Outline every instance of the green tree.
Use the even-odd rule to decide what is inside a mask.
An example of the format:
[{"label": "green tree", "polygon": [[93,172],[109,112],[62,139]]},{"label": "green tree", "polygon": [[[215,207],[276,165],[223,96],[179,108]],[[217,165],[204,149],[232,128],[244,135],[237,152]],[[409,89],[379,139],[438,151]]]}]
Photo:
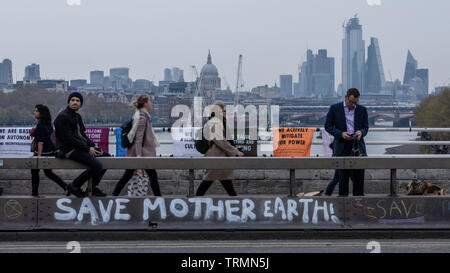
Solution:
[{"label": "green tree", "polygon": [[[415,119],[417,123],[420,127],[437,128],[450,128],[450,88],[445,90],[439,94],[435,96],[431,96],[425,99],[414,109]],[[432,139],[440,141],[450,140],[450,133],[431,133]]]}]

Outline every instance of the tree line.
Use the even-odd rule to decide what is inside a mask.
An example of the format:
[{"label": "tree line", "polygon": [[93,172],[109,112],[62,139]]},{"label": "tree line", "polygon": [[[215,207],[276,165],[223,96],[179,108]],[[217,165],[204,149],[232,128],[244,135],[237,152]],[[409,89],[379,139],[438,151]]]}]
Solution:
[{"label": "tree line", "polygon": [[[43,104],[49,107],[53,119],[63,110],[67,107],[68,92],[64,92],[50,91],[43,87],[34,85],[20,87],[11,93],[5,93],[0,90],[0,126],[29,126],[35,124],[34,113],[35,105],[39,104]],[[94,94],[83,94],[84,102],[82,107],[79,112],[82,116],[85,124],[120,124],[130,119],[134,111],[132,107],[125,103],[117,102],[106,102]]]},{"label": "tree line", "polygon": [[[438,95],[430,96],[425,99],[414,109],[414,113],[416,122],[420,127],[437,128],[450,128],[450,88],[444,90],[440,93]],[[430,134],[433,140],[439,141],[443,141],[450,140],[450,133],[436,133],[434,132]]]}]

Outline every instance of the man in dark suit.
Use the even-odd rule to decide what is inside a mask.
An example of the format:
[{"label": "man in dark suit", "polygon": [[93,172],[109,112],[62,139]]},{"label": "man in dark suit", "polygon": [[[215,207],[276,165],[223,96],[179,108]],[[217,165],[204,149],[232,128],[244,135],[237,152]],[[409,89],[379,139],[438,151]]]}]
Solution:
[{"label": "man in dark suit", "polygon": [[[369,128],[368,116],[367,109],[363,106],[357,104],[360,97],[359,91],[355,88],[352,88],[347,91],[344,102],[340,102],[331,106],[326,118],[325,129],[327,132],[334,136],[334,141],[333,156],[351,156],[354,139],[356,139],[360,142],[363,154],[367,154],[364,139],[368,132]],[[349,179],[351,176],[353,183],[353,196],[364,196],[364,169],[360,170],[339,170],[339,196],[348,196],[349,192]]]}]

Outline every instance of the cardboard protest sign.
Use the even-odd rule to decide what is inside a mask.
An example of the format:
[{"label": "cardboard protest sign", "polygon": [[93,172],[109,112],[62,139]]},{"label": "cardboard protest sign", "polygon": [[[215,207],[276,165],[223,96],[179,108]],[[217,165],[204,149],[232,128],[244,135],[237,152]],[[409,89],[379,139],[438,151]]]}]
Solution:
[{"label": "cardboard protest sign", "polygon": [[0,127],[0,156],[14,157],[25,156],[31,156],[34,154],[30,150],[31,143],[33,139],[30,135],[31,128],[27,127],[17,127],[13,128],[9,127]]},{"label": "cardboard protest sign", "polygon": [[233,140],[234,146],[239,150],[244,153],[244,156],[253,157],[257,157],[258,148],[256,140],[250,140],[248,136],[245,140]]},{"label": "cardboard protest sign", "polygon": [[86,134],[89,138],[92,141],[100,148],[105,152],[109,153],[109,128],[86,128]]},{"label": "cardboard protest sign", "polygon": [[274,128],[273,149],[273,153],[274,157],[309,157],[313,138],[315,130],[315,128]]},{"label": "cardboard protest sign", "polygon": [[197,130],[201,130],[203,128],[182,127],[177,128],[172,128],[173,149],[174,157],[203,157],[204,155],[197,151],[195,147],[195,134]]}]

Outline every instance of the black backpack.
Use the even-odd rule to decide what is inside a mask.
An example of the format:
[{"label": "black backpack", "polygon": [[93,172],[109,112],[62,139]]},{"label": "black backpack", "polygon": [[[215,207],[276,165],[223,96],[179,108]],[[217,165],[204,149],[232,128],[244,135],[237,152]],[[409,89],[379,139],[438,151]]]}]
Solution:
[{"label": "black backpack", "polygon": [[195,146],[196,150],[202,154],[206,154],[210,147],[210,142],[206,139],[205,138],[202,132],[202,129],[198,129],[196,136],[199,132],[202,136],[202,139],[200,140],[195,140]]},{"label": "black backpack", "polygon": [[129,148],[131,147],[133,143],[129,141],[128,137],[128,133],[131,131],[132,127],[132,122],[133,120],[131,119],[122,124],[121,129],[122,127],[121,138],[121,146],[124,148]]}]

